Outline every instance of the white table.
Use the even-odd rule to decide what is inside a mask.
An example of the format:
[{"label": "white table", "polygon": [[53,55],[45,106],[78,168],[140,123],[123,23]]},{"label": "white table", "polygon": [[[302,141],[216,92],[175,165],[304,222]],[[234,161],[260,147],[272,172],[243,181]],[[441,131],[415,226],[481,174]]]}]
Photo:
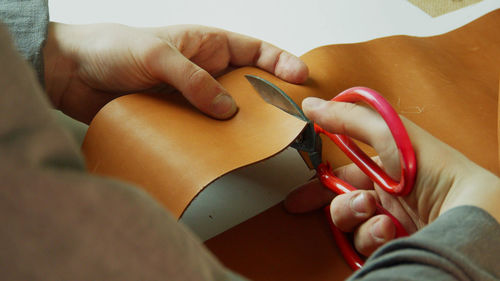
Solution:
[{"label": "white table", "polygon": [[[500,8],[500,0],[486,0],[471,6],[435,18],[431,17],[407,1],[395,0],[366,1],[360,0],[277,0],[256,0],[252,1],[226,0],[207,1],[199,0],[147,0],[135,1],[113,0],[49,0],[51,21],[78,24],[104,22],[114,22],[136,26],[157,26],[179,24],[199,24],[218,27],[256,37],[267,41],[298,55],[320,46],[339,43],[353,43],[386,36],[401,34],[419,36],[427,36],[439,34],[455,29],[491,11]],[[214,182],[192,202],[181,220],[189,226],[204,240],[209,238],[257,214],[282,200],[289,191],[307,180],[312,175],[293,148],[287,150],[275,157],[258,164],[238,170]]]}]

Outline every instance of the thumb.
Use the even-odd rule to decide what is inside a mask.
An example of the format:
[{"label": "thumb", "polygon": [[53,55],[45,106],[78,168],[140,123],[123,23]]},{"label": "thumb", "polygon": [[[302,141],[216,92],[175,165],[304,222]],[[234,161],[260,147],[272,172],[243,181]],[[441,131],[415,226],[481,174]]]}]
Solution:
[{"label": "thumb", "polygon": [[318,98],[308,97],[302,103],[302,108],[306,116],[330,133],[347,135],[370,145],[375,146],[379,143],[381,139],[392,138],[389,129],[384,121],[374,110],[352,103],[330,101],[326,101]]},{"label": "thumb", "polygon": [[152,71],[154,76],[163,81],[171,85],[181,92],[187,100],[201,111],[210,116],[219,119],[225,119],[229,118],[235,114],[237,110],[236,103],[226,90],[206,71],[192,62],[179,52],[176,48],[169,46],[161,50],[158,55],[152,63]]},{"label": "thumb", "polygon": [[375,149],[379,155],[387,173],[395,179],[399,178],[400,174],[400,167],[398,150],[392,135],[387,125],[381,116],[375,111],[366,107],[352,103],[339,102],[333,101],[327,101],[316,98],[305,98],[302,104],[302,107],[306,116],[330,133],[346,135],[367,144]]}]

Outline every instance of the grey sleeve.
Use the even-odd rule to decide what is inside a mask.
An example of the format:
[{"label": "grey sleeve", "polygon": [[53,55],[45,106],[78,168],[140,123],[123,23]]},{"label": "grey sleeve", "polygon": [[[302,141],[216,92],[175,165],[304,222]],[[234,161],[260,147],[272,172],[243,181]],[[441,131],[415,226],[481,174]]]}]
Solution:
[{"label": "grey sleeve", "polygon": [[373,254],[362,269],[356,272],[349,280],[500,280],[500,224],[486,212],[479,208],[470,206],[464,206],[452,209],[439,217],[436,221],[409,237],[396,240],[382,247]]},{"label": "grey sleeve", "polygon": [[43,56],[42,49],[47,36],[47,30],[49,18],[48,9],[48,0],[2,0],[0,6],[0,20],[7,25],[10,32],[14,39],[14,42],[19,52],[30,62],[37,72],[39,81],[43,86],[44,79],[43,68]]}]

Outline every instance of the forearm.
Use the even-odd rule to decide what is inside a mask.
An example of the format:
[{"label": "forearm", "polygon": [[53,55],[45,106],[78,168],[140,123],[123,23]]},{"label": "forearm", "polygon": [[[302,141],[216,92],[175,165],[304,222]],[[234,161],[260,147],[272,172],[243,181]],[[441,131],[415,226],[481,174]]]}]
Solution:
[{"label": "forearm", "polygon": [[451,189],[443,203],[441,214],[453,208],[465,205],[476,206],[486,211],[500,223],[500,206],[499,202],[500,194],[500,181],[498,177],[490,172],[470,161],[469,161],[467,166],[462,170],[461,175],[457,176],[457,184]]},{"label": "forearm", "polygon": [[44,68],[43,66],[42,49],[47,35],[48,13],[48,5],[47,0],[3,0],[0,6],[0,20],[8,26],[10,32],[14,39],[15,44],[19,52],[30,62],[37,72],[39,81],[43,86],[44,76],[43,72]]}]

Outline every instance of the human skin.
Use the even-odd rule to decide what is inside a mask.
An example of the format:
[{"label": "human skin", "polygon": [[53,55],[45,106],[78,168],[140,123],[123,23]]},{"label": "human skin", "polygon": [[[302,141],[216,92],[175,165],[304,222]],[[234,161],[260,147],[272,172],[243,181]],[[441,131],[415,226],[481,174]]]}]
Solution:
[{"label": "human skin", "polygon": [[177,90],[202,112],[217,119],[228,119],[236,113],[238,107],[227,91],[213,78],[234,66],[255,66],[265,70],[291,83],[302,83],[308,78],[308,68],[299,58],[268,43],[250,37],[216,28],[193,25],[185,25],[150,28],[137,28],[116,24],[70,25],[51,22],[48,29],[48,37],[43,50],[45,77],[45,88],[54,106],[75,119],[89,123],[101,107],[114,98],[125,94],[137,92],[162,92],[169,93]]},{"label": "human skin", "polygon": [[[353,164],[339,168],[333,173],[361,190],[336,196],[324,187],[315,179],[293,191],[285,201],[285,206],[290,212],[297,213],[309,211],[325,205],[331,201],[331,216],[337,227],[346,232],[354,232],[354,246],[361,254],[368,256],[382,245],[395,238],[395,226],[387,215],[375,215],[375,203],[379,202],[401,222],[409,233],[413,233],[433,221],[446,211],[458,206],[469,205],[480,207],[488,212],[500,223],[500,181],[495,175],[479,166],[454,149],[440,141],[410,121],[402,117],[403,122],[407,130],[417,157],[417,178],[411,194],[403,197],[393,197],[377,186]],[[326,101],[315,98],[304,99],[302,106],[306,116],[329,132],[347,135],[371,145],[378,153],[377,160],[391,177],[398,178],[400,171],[398,152],[389,130],[381,117],[371,110],[355,104]]]}]

